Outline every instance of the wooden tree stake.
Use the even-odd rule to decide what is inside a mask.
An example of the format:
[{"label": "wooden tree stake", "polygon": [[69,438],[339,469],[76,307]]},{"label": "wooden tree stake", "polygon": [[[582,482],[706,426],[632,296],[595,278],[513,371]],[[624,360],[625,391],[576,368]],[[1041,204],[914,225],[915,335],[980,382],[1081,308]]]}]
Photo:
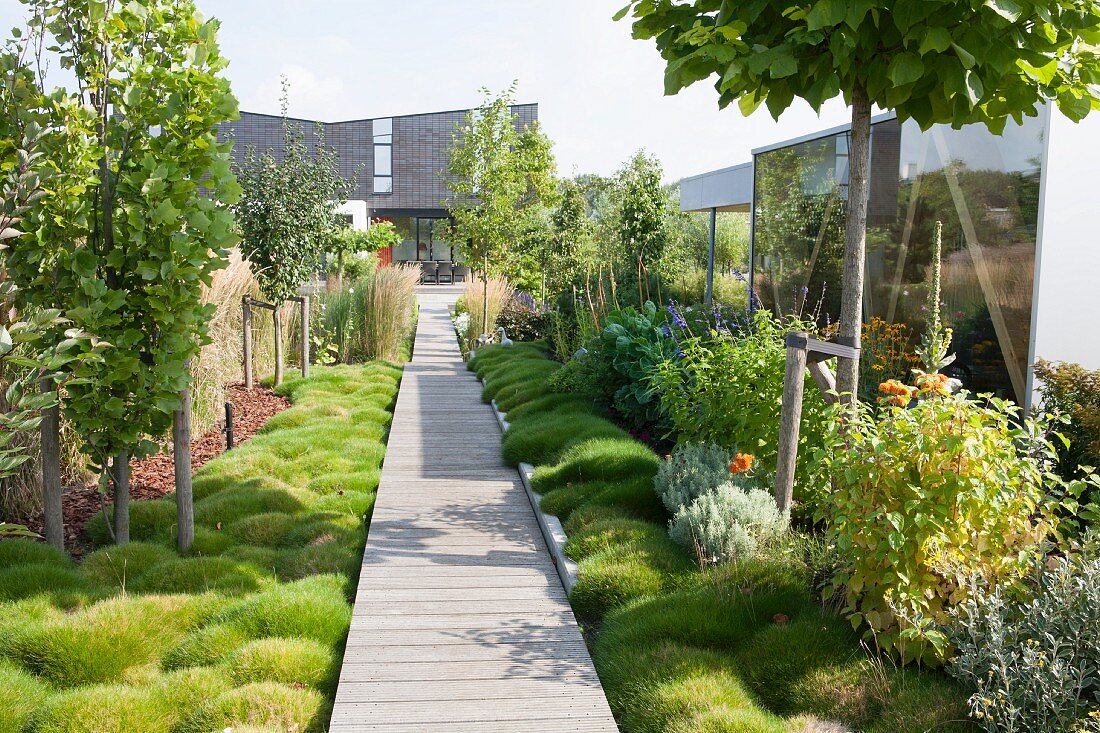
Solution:
[{"label": "wooden tree stake", "polygon": [[283,357],[282,328],[278,310],[277,308],[272,311],[273,315],[274,329],[275,362],[274,369],[274,386],[280,385],[283,380]]},{"label": "wooden tree stake", "polygon": [[244,376],[245,388],[251,390],[253,386],[252,340],[250,297],[245,294],[242,299],[243,352],[244,356]]},{"label": "wooden tree stake", "polygon": [[[65,551],[64,532],[64,519],[62,503],[62,488],[60,468],[60,407],[56,406],[44,411],[40,427],[41,457],[44,509],[44,531],[49,544],[59,550]],[[42,380],[40,388],[44,394],[57,389],[51,380]]]},{"label": "wooden tree stake", "polygon": [[[793,498],[793,491],[803,398],[804,378],[807,356],[805,347],[792,345],[788,338],[786,368],[781,413],[775,491],[776,501],[780,511],[789,511]],[[803,341],[809,337],[806,333],[792,334]]]},{"label": "wooden tree stake", "polygon": [[194,536],[191,448],[191,396],[189,388],[180,392],[181,408],[174,413],[173,428],[173,449],[177,514],[177,538],[178,548],[181,553],[186,553],[190,550]]},{"label": "wooden tree stake", "polygon": [[300,300],[301,308],[300,312],[301,328],[301,371],[303,378],[309,378],[310,348],[309,318],[310,312],[310,296],[302,296]]},{"label": "wooden tree stake", "polygon": [[119,545],[129,544],[129,452],[123,449],[115,459],[113,467],[114,481],[114,535],[115,543]]}]

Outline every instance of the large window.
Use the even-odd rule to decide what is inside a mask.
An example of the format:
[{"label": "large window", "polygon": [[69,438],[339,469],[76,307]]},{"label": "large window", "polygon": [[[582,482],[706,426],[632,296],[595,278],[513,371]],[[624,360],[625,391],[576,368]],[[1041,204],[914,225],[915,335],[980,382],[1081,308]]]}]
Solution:
[{"label": "large window", "polygon": [[[983,127],[969,126],[957,131],[941,125],[924,132],[913,122],[884,121],[873,126],[863,319],[899,325],[913,344],[925,327],[927,290],[932,275],[931,240],[936,220],[943,223],[942,282],[943,315],[954,331],[955,373],[973,392],[991,392],[1023,403],[1026,391],[1041,167],[1046,111],[1039,118],[1025,118],[1023,125],[1009,125],[1002,136],[994,136]],[[821,322],[835,324],[839,309],[847,195],[848,139],[842,134],[765,152],[756,157],[754,257],[753,273],[756,292],[765,305],[781,312],[817,313]]]},{"label": "large window", "polygon": [[378,194],[391,194],[393,189],[392,152],[392,118],[373,120],[373,141],[374,163],[373,193]]}]

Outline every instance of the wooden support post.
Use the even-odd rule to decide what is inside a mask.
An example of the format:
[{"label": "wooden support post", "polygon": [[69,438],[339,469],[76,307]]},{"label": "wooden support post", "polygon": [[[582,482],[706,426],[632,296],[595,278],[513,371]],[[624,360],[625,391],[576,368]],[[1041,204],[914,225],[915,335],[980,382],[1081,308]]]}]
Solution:
[{"label": "wooden support post", "polygon": [[180,392],[181,405],[174,414],[173,425],[173,449],[177,519],[177,545],[181,553],[189,553],[194,537],[191,447],[191,397],[190,390],[186,388]]},{"label": "wooden support post", "polygon": [[283,357],[282,328],[278,308],[273,309],[275,359],[273,384],[277,386],[281,384],[283,380]]},{"label": "wooden support post", "polygon": [[115,458],[113,464],[114,492],[114,515],[113,522],[115,543],[119,545],[129,544],[129,451],[123,450]]},{"label": "wooden support post", "polygon": [[233,402],[227,401],[224,406],[225,414],[225,422],[226,452],[234,447],[233,410]]},{"label": "wooden support post", "polygon": [[309,318],[310,312],[310,297],[307,295],[303,295],[300,300],[301,306],[300,314],[301,328],[301,371],[303,378],[309,378],[310,348]]},{"label": "wooden support post", "polygon": [[834,403],[838,401],[838,396],[835,392],[836,388],[835,381],[835,376],[827,366],[823,360],[808,359],[807,368],[810,372],[818,388],[821,392],[826,402],[830,403]]},{"label": "wooden support post", "polygon": [[[789,334],[787,341],[787,355],[780,421],[778,456],[775,489],[776,500],[780,511],[789,511],[793,500],[793,491],[804,387],[804,379],[807,360],[807,351],[804,345],[809,335],[805,333]],[[793,342],[792,336],[802,343]]]},{"label": "wooden support post", "polygon": [[713,285],[715,262],[716,236],[717,212],[717,208],[712,207],[710,213],[710,221],[708,255],[705,290],[704,297],[704,302],[709,308],[713,303]]},{"label": "wooden support post", "polygon": [[[58,405],[44,411],[40,428],[41,458],[44,510],[44,530],[47,542],[58,550],[65,551],[64,532],[64,520],[62,502],[62,488],[60,468],[60,409]],[[40,390],[44,393],[55,391],[58,387],[50,380],[41,380]]]},{"label": "wooden support post", "polygon": [[242,297],[242,324],[243,330],[244,378],[245,388],[251,390],[253,386],[252,340],[251,317],[250,298],[246,295]]}]

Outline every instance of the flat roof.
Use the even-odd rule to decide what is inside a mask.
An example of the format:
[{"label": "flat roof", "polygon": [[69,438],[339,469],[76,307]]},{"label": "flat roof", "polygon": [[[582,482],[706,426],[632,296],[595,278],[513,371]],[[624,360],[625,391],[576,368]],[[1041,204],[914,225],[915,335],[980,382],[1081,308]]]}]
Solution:
[{"label": "flat roof", "polygon": [[711,210],[748,212],[751,208],[753,188],[753,163],[749,162],[685,178],[680,181],[680,211],[707,211]]},{"label": "flat roof", "polygon": [[[478,107],[413,113],[397,115],[384,115],[344,120],[328,121],[288,116],[287,119],[299,122],[319,123],[332,125],[386,119],[395,119],[411,117],[468,112]],[[240,110],[241,116],[245,114],[276,119],[283,119],[281,115]],[[510,109],[522,107],[539,107],[539,102],[519,103],[510,105]]]},{"label": "flat roof", "polygon": [[[826,137],[834,136],[851,130],[851,123],[847,123],[811,133],[794,138],[756,148],[751,151],[753,156]],[[896,119],[896,112],[886,112],[871,117],[871,125]]]}]

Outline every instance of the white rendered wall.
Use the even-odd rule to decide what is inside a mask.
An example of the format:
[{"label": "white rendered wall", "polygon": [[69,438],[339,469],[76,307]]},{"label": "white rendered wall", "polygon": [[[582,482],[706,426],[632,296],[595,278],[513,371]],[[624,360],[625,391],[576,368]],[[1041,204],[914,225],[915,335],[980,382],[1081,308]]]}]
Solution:
[{"label": "white rendered wall", "polygon": [[349,200],[339,206],[338,211],[342,214],[349,215],[353,218],[351,225],[354,230],[364,230],[368,228],[369,224],[369,220],[367,202],[362,200]]},{"label": "white rendered wall", "polygon": [[1052,108],[1042,183],[1032,340],[1031,359],[1074,362],[1093,370],[1100,369],[1100,112],[1093,112],[1085,121],[1075,124]]}]

